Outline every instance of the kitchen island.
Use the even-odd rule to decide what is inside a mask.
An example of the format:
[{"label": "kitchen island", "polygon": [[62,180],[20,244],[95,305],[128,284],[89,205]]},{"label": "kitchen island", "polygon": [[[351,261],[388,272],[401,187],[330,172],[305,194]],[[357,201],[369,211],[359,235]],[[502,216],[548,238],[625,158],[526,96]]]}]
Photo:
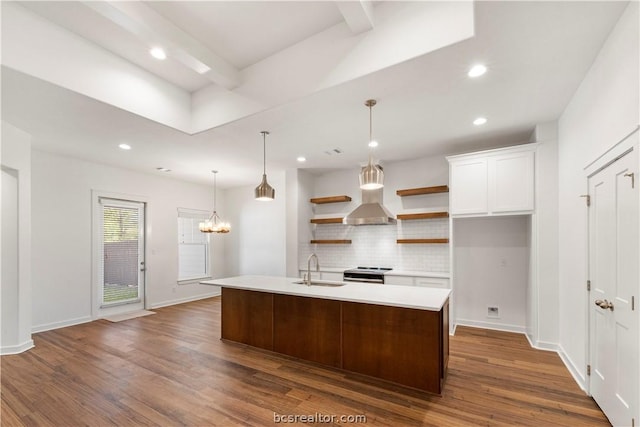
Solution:
[{"label": "kitchen island", "polygon": [[444,289],[351,283],[340,286],[321,286],[298,284],[299,278],[264,276],[239,276],[200,282],[222,287],[222,339],[236,342],[326,365],[379,378],[432,393],[441,393],[447,366],[449,350],[448,339],[448,299],[450,290]]}]

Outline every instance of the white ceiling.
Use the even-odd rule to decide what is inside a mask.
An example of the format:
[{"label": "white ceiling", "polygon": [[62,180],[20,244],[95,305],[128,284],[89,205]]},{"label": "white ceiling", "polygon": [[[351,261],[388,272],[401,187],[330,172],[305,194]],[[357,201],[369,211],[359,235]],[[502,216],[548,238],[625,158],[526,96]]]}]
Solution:
[{"label": "white ceiling", "polygon": [[[527,142],[535,124],[558,119],[623,10],[626,2],[476,2],[474,12],[475,36],[437,50],[265,108],[258,112],[192,135],[4,65],[2,72],[2,119],[32,134],[34,148],[150,173],[160,166],[171,168],[175,178],[211,184],[210,169],[219,169],[218,184],[223,187],[258,184],[262,166],[262,129],[272,131],[267,141],[267,172],[298,167],[319,171],[336,168],[354,168],[366,161],[368,136],[368,111],[363,102],[370,97],[379,100],[373,111],[373,134],[380,143],[374,154],[384,162]],[[147,2],[147,9],[127,11],[129,18],[139,12],[182,43],[187,53],[200,52],[197,58],[214,58],[243,73],[246,68],[271,59],[292,46],[303,46],[313,35],[345,23],[335,2],[168,2]],[[99,7],[77,2],[24,2],[23,7],[91,42],[95,49],[107,50],[186,92],[206,90],[213,82],[178,61],[158,62],[148,56],[149,34],[139,27],[133,32],[122,21],[107,19]],[[488,74],[472,81],[465,75],[470,65],[483,61],[489,68]],[[480,128],[470,123],[478,116],[488,117],[488,123]],[[123,141],[134,147],[126,152],[116,148]],[[304,154],[309,161],[299,165],[294,158]],[[327,155],[336,147],[344,153]],[[375,13],[385,2],[375,2]],[[370,33],[377,29],[375,19]]]}]

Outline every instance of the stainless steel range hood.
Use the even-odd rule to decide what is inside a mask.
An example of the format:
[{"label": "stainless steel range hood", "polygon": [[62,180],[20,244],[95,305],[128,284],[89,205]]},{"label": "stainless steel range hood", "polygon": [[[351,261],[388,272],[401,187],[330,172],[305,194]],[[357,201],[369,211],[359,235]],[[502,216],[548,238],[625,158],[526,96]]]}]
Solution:
[{"label": "stainless steel range hood", "polygon": [[378,189],[376,190],[362,190],[362,204],[349,214],[343,218],[343,224],[354,225],[380,225],[395,224],[397,219],[382,205],[383,197],[383,189]]}]

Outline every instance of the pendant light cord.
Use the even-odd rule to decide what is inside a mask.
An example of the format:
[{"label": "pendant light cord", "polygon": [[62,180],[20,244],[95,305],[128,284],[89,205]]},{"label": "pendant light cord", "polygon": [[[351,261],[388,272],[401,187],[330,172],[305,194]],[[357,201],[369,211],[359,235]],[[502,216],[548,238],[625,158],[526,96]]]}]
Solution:
[{"label": "pendant light cord", "polygon": [[372,140],[372,107],[374,106],[370,105],[369,104],[370,120],[369,132],[370,140],[369,142],[373,141]]},{"label": "pendant light cord", "polygon": [[[369,144],[371,143],[372,139],[372,109],[373,105],[371,104],[369,104],[370,121],[369,132],[370,139],[369,137]],[[372,164],[373,161],[372,156],[373,147],[369,146],[369,164]]]},{"label": "pendant light cord", "polygon": [[[369,144],[373,141],[372,134],[372,109],[375,104],[376,106],[376,101],[372,99],[365,101],[365,105],[369,107],[369,113],[370,117],[369,124]],[[373,165],[373,155],[372,157],[373,147],[369,145],[369,165]]]},{"label": "pendant light cord", "polygon": [[217,171],[213,171],[214,175],[214,213],[216,213],[216,202],[217,184]]},{"label": "pendant light cord", "polygon": [[263,175],[266,175],[266,135],[270,134],[269,133],[268,131],[261,131],[261,132],[263,136]]}]

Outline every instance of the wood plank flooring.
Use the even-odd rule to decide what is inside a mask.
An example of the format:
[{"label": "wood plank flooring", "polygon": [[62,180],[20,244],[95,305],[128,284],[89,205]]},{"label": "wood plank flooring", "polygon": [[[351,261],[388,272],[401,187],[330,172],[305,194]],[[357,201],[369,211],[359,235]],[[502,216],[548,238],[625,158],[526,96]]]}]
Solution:
[{"label": "wood plank flooring", "polygon": [[220,297],[155,310],[156,315],[115,323],[102,320],[34,335],[35,348],[24,354],[1,357],[1,426],[127,426],[148,425],[171,426],[263,426],[274,425],[274,415],[336,415],[334,422],[323,422],[319,425],[345,425],[342,415],[364,415],[370,426],[493,426],[516,425],[543,426],[594,426],[610,425],[595,403],[579,389],[555,353],[532,350],[523,335],[460,327],[451,339],[449,368],[442,396],[431,395],[360,376],[220,340]]}]

